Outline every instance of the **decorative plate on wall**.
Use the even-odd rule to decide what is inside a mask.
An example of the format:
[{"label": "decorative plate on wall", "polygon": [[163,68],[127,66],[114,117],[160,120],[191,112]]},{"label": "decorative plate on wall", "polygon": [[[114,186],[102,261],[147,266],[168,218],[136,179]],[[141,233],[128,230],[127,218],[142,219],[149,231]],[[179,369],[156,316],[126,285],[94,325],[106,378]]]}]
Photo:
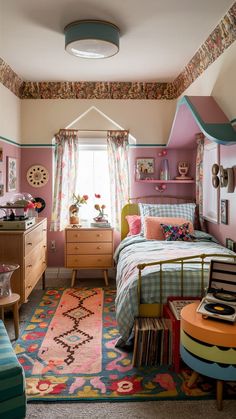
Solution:
[{"label": "decorative plate on wall", "polygon": [[43,201],[45,200],[39,197],[35,197],[37,198],[34,198],[35,206],[35,211],[39,213],[44,210],[44,209],[46,205],[45,201]]},{"label": "decorative plate on wall", "polygon": [[44,166],[40,165],[34,165],[30,167],[27,172],[27,180],[30,185],[37,188],[37,187],[41,187],[45,185],[48,182],[49,178],[49,174],[47,170]]}]

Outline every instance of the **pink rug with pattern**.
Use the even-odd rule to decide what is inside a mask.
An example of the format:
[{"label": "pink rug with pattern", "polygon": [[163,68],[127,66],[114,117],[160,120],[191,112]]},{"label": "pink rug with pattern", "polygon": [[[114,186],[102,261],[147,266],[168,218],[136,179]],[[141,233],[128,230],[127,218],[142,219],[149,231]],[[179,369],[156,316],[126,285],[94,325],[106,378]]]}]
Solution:
[{"label": "pink rug with pattern", "polygon": [[[96,289],[96,293],[92,289],[82,293],[79,289],[66,289],[63,293],[60,303],[49,326],[38,352],[38,358],[35,362],[32,371],[32,375],[37,374],[44,374],[50,370],[57,374],[73,374],[82,373],[93,374],[101,371],[102,353],[102,324],[103,302],[103,289]],[[36,315],[40,314],[40,308],[38,308]]]}]

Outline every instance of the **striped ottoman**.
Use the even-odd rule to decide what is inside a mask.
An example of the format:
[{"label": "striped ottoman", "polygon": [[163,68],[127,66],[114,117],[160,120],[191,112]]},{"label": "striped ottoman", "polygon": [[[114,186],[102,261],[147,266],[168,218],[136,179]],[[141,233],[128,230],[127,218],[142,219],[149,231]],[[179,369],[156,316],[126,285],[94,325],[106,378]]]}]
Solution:
[{"label": "striped ottoman", "polygon": [[24,373],[22,368],[18,361],[3,323],[0,319],[0,419],[7,419],[16,418],[18,419],[25,418],[26,412],[26,407],[25,384]]},{"label": "striped ottoman", "polygon": [[236,381],[236,324],[228,323],[210,319],[204,319],[201,314],[196,312],[199,303],[195,303],[185,306],[181,311],[181,322],[180,351],[181,357],[186,364],[194,371],[187,386],[191,387],[197,379],[199,373],[217,380],[217,406],[218,410],[222,410],[222,403],[223,381]]}]

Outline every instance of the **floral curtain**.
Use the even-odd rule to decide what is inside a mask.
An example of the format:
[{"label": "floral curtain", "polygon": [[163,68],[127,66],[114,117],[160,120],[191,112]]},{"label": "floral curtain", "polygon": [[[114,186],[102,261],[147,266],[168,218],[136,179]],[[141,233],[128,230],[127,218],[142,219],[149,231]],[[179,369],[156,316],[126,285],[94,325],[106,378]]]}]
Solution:
[{"label": "floral curtain", "polygon": [[198,205],[200,226],[203,227],[204,222],[203,219],[203,168],[204,146],[204,134],[200,133],[196,135],[197,146],[196,167],[196,204]]},{"label": "floral curtain", "polygon": [[110,177],[111,203],[111,210],[112,224],[116,230],[120,230],[120,216],[122,207],[127,203],[129,196],[129,174],[128,151],[129,146],[128,139],[129,131],[122,131],[108,131],[107,134],[108,158]]},{"label": "floral curtain", "polygon": [[69,215],[69,207],[72,201],[72,197],[75,190],[76,179],[78,171],[78,155],[79,151],[78,132],[73,130],[62,129],[55,137],[54,165],[55,169],[54,172],[55,174],[54,183],[53,204],[51,226],[51,231],[62,231],[68,223]]}]

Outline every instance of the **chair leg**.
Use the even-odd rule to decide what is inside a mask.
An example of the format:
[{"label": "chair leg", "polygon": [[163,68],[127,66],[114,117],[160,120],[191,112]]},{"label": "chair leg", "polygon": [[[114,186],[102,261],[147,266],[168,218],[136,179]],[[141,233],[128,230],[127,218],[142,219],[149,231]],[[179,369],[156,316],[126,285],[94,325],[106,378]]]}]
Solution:
[{"label": "chair leg", "polygon": [[18,301],[16,301],[16,302],[13,306],[14,325],[15,333],[15,338],[18,339],[19,335],[19,314],[18,305]]},{"label": "chair leg", "polygon": [[223,381],[219,380],[217,380],[216,388],[217,402],[217,408],[220,412],[222,410],[223,406],[222,402],[223,396]]}]

